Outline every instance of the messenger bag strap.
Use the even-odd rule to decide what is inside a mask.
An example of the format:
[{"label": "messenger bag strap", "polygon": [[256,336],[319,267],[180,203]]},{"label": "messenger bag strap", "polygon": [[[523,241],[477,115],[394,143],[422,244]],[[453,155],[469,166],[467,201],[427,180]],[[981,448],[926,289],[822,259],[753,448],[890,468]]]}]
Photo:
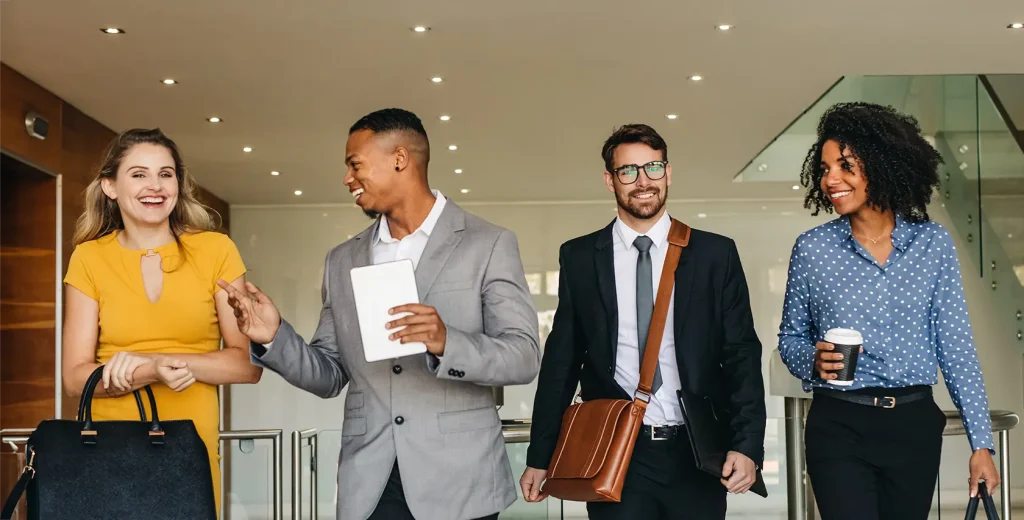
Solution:
[{"label": "messenger bag strap", "polygon": [[675,273],[683,248],[687,247],[690,236],[690,227],[672,218],[668,241],[669,246],[659,282],[651,323],[646,343],[646,347],[641,367],[638,387],[634,397],[634,403],[644,409],[650,400],[651,389],[656,369],[670,301],[674,287]]},{"label": "messenger bag strap", "polygon": [[34,452],[32,450],[28,463],[25,467],[21,476],[10,493],[0,513],[0,520],[11,520],[17,506],[21,498],[24,494],[29,483],[35,475],[35,470],[33,466]]}]

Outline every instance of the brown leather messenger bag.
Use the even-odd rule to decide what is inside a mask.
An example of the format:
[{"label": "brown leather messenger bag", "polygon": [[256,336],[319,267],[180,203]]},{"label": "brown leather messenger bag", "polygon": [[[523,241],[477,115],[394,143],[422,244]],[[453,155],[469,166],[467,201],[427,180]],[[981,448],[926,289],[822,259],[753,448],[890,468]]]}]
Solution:
[{"label": "brown leather messenger bag", "polygon": [[589,502],[620,502],[626,474],[650,396],[673,287],[676,268],[683,248],[689,244],[690,227],[672,218],[668,241],[669,246],[659,283],[637,389],[633,399],[599,399],[574,403],[564,413],[559,437],[542,492],[563,500]]}]

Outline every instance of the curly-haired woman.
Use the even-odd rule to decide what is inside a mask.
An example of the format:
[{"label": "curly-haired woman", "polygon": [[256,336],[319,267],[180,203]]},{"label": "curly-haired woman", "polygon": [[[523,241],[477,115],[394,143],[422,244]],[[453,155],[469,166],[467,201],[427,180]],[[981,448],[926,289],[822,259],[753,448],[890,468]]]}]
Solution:
[{"label": "curly-haired woman", "polygon": [[[931,398],[939,368],[954,403],[960,411],[973,453],[970,460],[971,494],[976,494],[979,479],[984,479],[990,492],[1000,483],[992,458],[992,434],[985,388],[968,317],[957,254],[948,231],[929,219],[926,209],[938,180],[937,168],[943,159],[921,135],[917,120],[887,107],[857,102],[834,105],[821,117],[815,142],[805,160],[800,181],[808,188],[805,204],[816,215],[821,209],[840,216],[799,236],[792,251],[779,346],[785,364],[814,395],[805,430],[808,472],[823,520],[927,519],[939,467],[945,416]],[[855,329],[863,338],[852,383],[844,386],[832,384],[846,361],[824,338],[831,329]]]}]

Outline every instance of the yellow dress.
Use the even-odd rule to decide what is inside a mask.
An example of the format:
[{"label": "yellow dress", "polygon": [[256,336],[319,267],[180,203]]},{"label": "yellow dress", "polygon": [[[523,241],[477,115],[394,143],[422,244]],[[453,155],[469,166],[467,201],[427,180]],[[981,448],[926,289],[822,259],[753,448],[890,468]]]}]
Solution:
[{"label": "yellow dress", "polygon": [[[178,243],[173,242],[153,250],[161,255],[164,274],[162,293],[155,304],[147,298],[142,276],[141,260],[147,251],[128,249],[121,245],[115,233],[81,244],[73,252],[64,281],[99,303],[99,331],[96,362],[105,363],[117,352],[202,354],[218,350],[221,338],[214,297],[219,288],[216,284],[218,278],[230,282],[245,274],[245,268],[235,245],[226,235],[212,231],[181,236],[185,261],[181,262]],[[213,385],[196,382],[182,392],[175,392],[161,383],[152,384],[160,419],[192,419],[208,450],[218,512],[220,508],[219,429],[219,411],[218,388]],[[133,395],[116,398],[95,398],[93,404],[93,417],[97,420],[138,419],[139,414]]]}]

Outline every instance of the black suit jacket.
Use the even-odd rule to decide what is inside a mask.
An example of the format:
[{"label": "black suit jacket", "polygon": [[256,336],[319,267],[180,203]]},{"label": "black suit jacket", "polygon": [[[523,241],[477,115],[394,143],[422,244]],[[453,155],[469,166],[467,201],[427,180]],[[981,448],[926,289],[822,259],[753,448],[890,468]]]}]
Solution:
[{"label": "black suit jacket", "polygon": [[[691,233],[689,245],[683,249],[675,275],[674,302],[674,335],[681,386],[696,395],[710,397],[718,418],[724,418],[731,431],[730,449],[750,457],[759,467],[763,466],[766,416],[764,388],[761,370],[761,345],[755,333],[746,281],[735,244],[730,238],[694,229]],[[583,400],[606,398],[633,400],[614,379],[618,316],[613,259],[613,222],[602,230],[564,243],[560,249],[559,299],[551,331],[546,342],[538,382],[527,462],[528,467],[547,469],[556,447],[563,415],[574,397],[579,383]]]}]

